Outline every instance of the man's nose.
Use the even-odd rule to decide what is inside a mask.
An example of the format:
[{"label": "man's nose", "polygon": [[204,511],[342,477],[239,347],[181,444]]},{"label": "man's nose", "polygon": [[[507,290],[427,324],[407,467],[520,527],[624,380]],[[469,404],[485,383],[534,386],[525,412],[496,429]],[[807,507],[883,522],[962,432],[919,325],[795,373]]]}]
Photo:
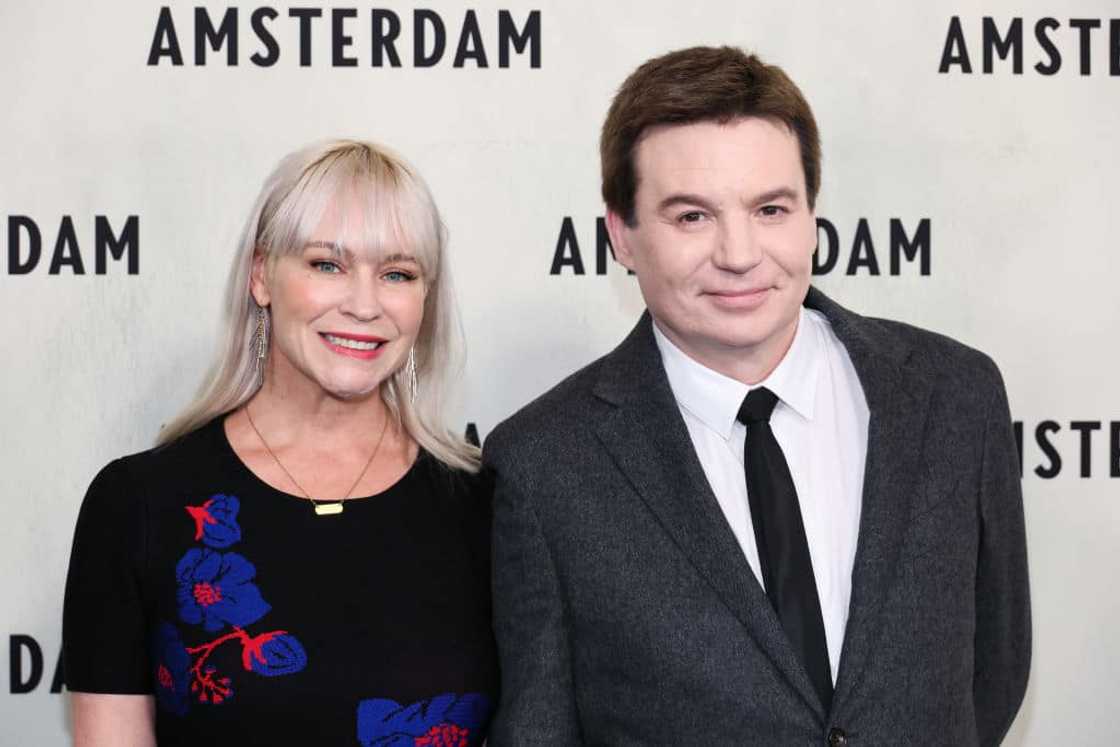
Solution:
[{"label": "man's nose", "polygon": [[738,273],[745,273],[761,262],[763,255],[762,239],[757,228],[751,225],[749,218],[741,217],[731,217],[720,224],[719,243],[713,258],[716,265],[722,269]]}]

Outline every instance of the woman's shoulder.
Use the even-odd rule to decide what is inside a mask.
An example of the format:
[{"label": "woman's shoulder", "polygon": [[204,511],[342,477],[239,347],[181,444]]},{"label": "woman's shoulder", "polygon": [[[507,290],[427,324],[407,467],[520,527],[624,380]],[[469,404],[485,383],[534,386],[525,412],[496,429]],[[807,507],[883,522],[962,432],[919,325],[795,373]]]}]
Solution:
[{"label": "woman's shoulder", "polygon": [[429,452],[421,449],[417,458],[416,469],[422,473],[428,482],[429,488],[442,499],[450,504],[448,507],[468,520],[472,518],[488,521],[491,511],[491,501],[493,489],[493,482],[488,472],[480,471],[469,471],[443,462]]},{"label": "woman's shoulder", "polygon": [[444,462],[425,449],[421,448],[416,459],[416,467],[437,484],[454,495],[467,496],[489,495],[489,486],[493,483],[486,472],[479,470],[471,471]]},{"label": "woman's shoulder", "polygon": [[153,481],[162,482],[175,479],[178,475],[195,474],[207,464],[212,464],[215,456],[220,454],[222,431],[222,419],[220,417],[172,441],[141,451],[116,458],[103,467],[93,479],[90,489],[91,493],[102,492],[106,489],[116,493],[144,493],[140,487]]},{"label": "woman's shoulder", "polygon": [[493,482],[488,471],[474,472],[448,465],[422,449],[416,463],[429,475],[431,490],[441,511],[448,517],[453,517],[462,531],[478,577],[485,580],[484,587],[488,591],[490,544],[490,531],[492,516]]}]

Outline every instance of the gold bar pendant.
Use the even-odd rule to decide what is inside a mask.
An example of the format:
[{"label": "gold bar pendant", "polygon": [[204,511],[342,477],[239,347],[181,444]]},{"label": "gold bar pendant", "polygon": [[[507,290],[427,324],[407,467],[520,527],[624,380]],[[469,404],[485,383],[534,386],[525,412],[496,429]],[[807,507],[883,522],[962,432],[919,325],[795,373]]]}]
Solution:
[{"label": "gold bar pendant", "polygon": [[322,516],[339,514],[343,512],[343,502],[339,501],[338,502],[324,503],[316,504],[314,508],[316,515]]}]

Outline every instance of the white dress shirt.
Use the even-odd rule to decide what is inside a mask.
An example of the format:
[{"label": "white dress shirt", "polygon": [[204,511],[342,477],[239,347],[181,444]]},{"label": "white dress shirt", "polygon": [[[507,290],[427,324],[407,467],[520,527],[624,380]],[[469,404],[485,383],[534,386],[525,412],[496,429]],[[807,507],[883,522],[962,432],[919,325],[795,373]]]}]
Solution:
[{"label": "white dress shirt", "polygon": [[654,323],[654,333],[668,379],[709,484],[757,579],[762,584],[758,553],[747,494],[744,466],[745,427],[736,416],[747,393],[755,387],[766,387],[779,398],[769,424],[785,456],[797,493],[822,613],[833,682],[835,683],[848,615],[852,573],[857,542],[868,435],[869,412],[863,391],[847,352],[822,314],[802,307],[792,346],[768,378],[751,387],[699,364],[673,344]]}]

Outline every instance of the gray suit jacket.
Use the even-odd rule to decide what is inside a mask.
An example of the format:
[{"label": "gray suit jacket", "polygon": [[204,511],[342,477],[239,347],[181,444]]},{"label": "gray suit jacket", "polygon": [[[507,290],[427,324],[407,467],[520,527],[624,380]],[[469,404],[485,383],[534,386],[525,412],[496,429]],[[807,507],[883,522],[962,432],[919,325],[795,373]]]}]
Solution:
[{"label": "gray suit jacket", "polygon": [[825,712],[710,490],[668,383],[646,314],[619,348],[571,376],[495,429],[484,446],[484,462],[495,478],[494,573],[495,628],[502,662],[502,696],[490,739],[491,745],[805,745],[839,743],[837,728],[851,745],[990,745],[1002,740],[1024,696],[1030,657],[1029,597],[1019,465],[1003,383],[992,360],[958,342],[902,324],[857,316],[811,289],[805,304],[824,313],[850,354],[870,407],[867,463],[849,617],[831,714]]}]

